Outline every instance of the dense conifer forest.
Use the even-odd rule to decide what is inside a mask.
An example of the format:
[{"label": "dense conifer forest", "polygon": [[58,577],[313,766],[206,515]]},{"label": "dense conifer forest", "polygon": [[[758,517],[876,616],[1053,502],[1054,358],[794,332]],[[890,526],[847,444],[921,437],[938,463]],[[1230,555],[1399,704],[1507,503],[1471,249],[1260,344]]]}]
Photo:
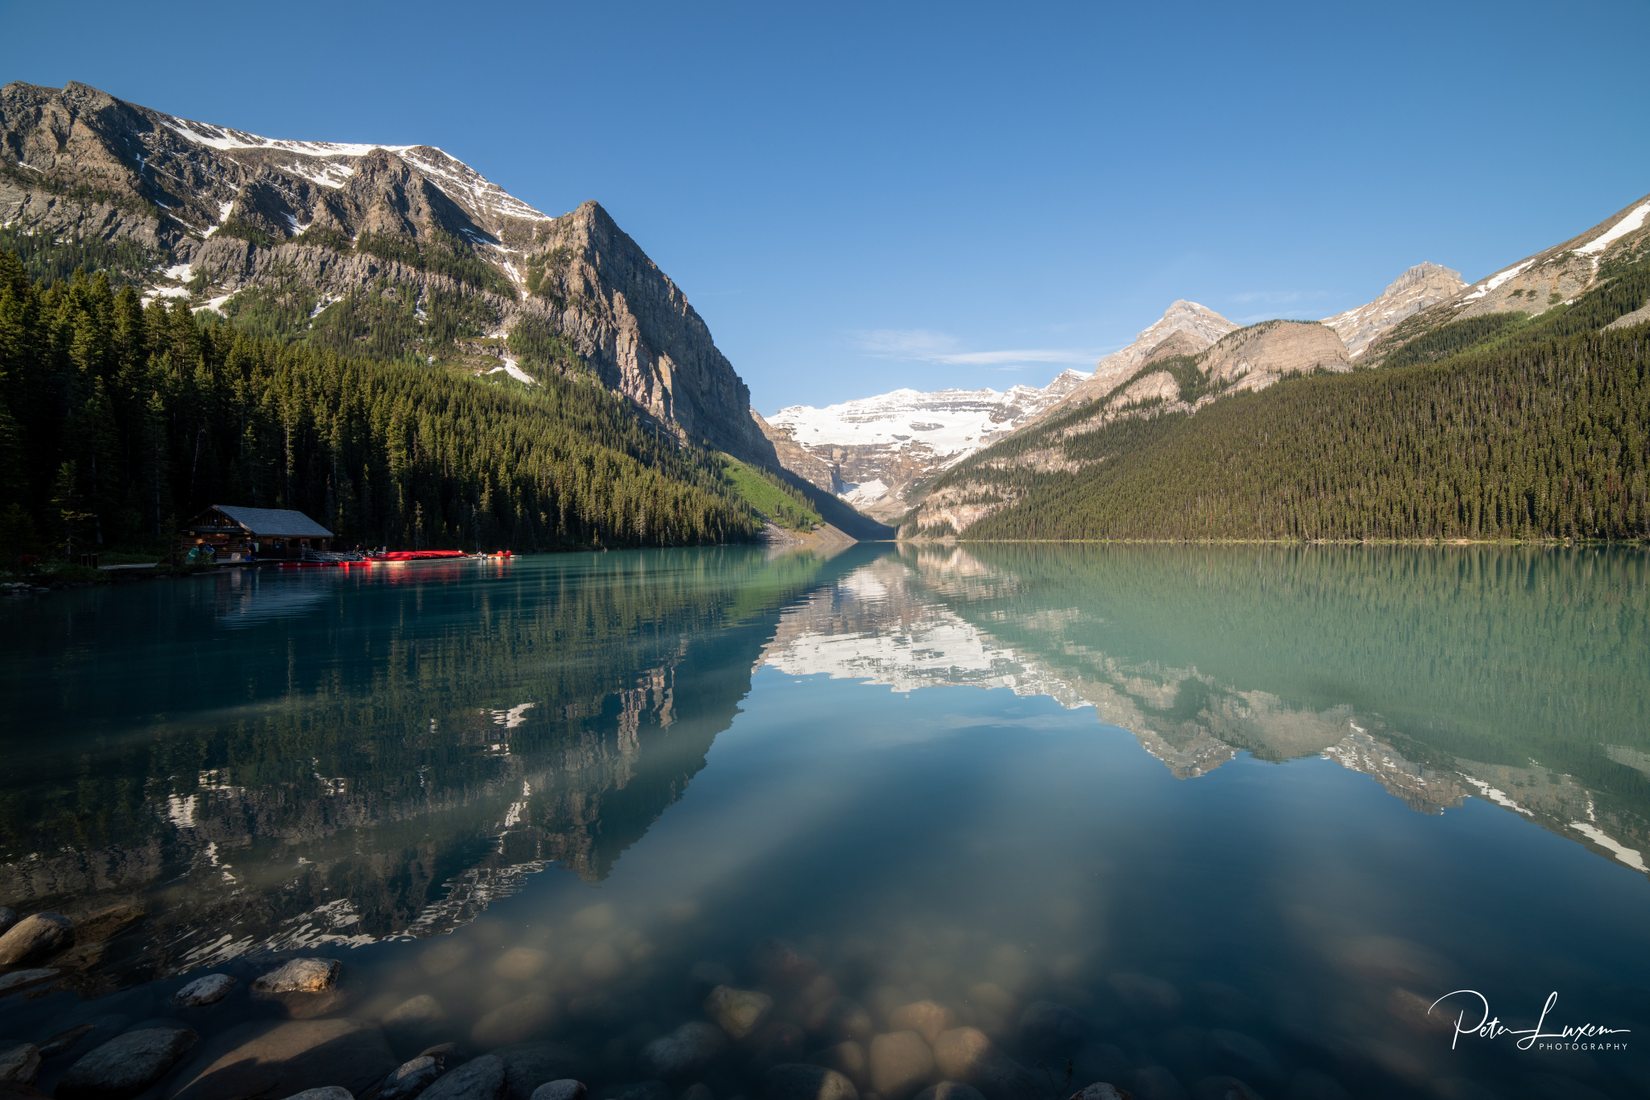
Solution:
[{"label": "dense conifer forest", "polygon": [[50,282],[31,280],[18,256],[0,251],[0,554],[79,552],[103,546],[164,545],[194,513],[214,502],[301,509],[352,543],[434,547],[541,549],[705,543],[751,538],[762,520],[728,480],[720,457],[665,436],[591,378],[569,371],[541,370],[540,386],[477,380],[465,372],[424,364],[370,360],[344,349],[286,341],[160,299],[144,307],[136,290],[82,272]]},{"label": "dense conifer forest", "polygon": [[[1518,313],[1477,318],[1411,334],[1377,369],[1288,379],[1260,392],[1226,397],[1199,410],[1123,419],[1061,439],[1055,434],[1079,416],[1066,416],[961,463],[935,485],[980,485],[985,495],[1011,494],[1015,502],[968,527],[963,537],[983,539],[1250,539],[1361,540],[1570,538],[1639,539],[1650,537],[1650,324],[1603,331],[1605,325],[1650,299],[1650,260],[1619,268],[1578,301],[1533,317]],[[993,463],[1003,455],[1052,445],[1075,469],[1056,470]]]}]

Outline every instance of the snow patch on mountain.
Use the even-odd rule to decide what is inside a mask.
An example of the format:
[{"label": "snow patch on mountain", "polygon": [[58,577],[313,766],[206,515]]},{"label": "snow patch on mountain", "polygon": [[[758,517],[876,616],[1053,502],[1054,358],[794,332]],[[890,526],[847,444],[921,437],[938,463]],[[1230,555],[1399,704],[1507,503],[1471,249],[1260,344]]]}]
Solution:
[{"label": "snow patch on mountain", "polygon": [[1084,376],[1069,370],[1044,389],[1018,385],[1004,392],[991,389],[922,391],[906,388],[822,407],[792,405],[767,418],[771,425],[789,432],[797,444],[810,449],[835,446],[877,446],[900,450],[925,447],[939,458],[961,458],[1008,431],[1027,416],[1042,409],[1062,395],[1061,380],[1074,384]]},{"label": "snow patch on mountain", "polygon": [[1596,255],[1608,249],[1615,242],[1641,229],[1650,218],[1650,201],[1646,201],[1633,209],[1609,229],[1587,244],[1575,249],[1578,254]]}]

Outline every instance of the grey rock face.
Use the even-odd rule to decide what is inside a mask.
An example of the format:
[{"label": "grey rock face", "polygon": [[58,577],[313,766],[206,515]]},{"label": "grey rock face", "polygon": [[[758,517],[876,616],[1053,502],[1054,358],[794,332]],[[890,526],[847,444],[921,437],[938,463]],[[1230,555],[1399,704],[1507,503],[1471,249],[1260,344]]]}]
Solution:
[{"label": "grey rock face", "polygon": [[221,1001],[230,993],[237,983],[233,976],[222,974],[213,974],[199,978],[179,989],[173,996],[174,1003],[183,1006],[194,1007],[210,1005]]},{"label": "grey rock face", "polygon": [[179,1028],[145,1028],[124,1033],[89,1052],[73,1064],[58,1085],[57,1095],[66,1098],[107,1098],[133,1096],[160,1080],[199,1039],[195,1031]]},{"label": "grey rock face", "polygon": [[421,1055],[402,1064],[386,1078],[378,1094],[379,1100],[401,1100],[418,1095],[441,1075],[442,1067],[438,1059],[430,1055]]},{"label": "grey rock face", "polygon": [[1088,1085],[1071,1095],[1070,1100],[1126,1100],[1126,1095],[1110,1083],[1096,1082]]},{"label": "grey rock face", "polygon": [[424,1100],[495,1100],[504,1095],[506,1085],[505,1064],[498,1055],[484,1055],[449,1071],[421,1094]]},{"label": "grey rock face", "polygon": [[565,1078],[544,1083],[532,1092],[530,1100],[586,1100],[588,1089],[582,1081]]},{"label": "grey rock face", "polygon": [[9,1082],[21,1084],[29,1084],[33,1082],[38,1072],[42,1057],[40,1049],[31,1043],[18,1043],[0,1046],[0,1082]]},{"label": "grey rock face", "polygon": [[664,1079],[685,1079],[699,1074],[724,1051],[728,1040],[720,1028],[701,1021],[683,1023],[669,1034],[649,1043],[643,1051],[644,1061],[652,1072]]},{"label": "grey rock face", "polygon": [[67,916],[53,912],[35,913],[17,922],[0,937],[0,967],[8,968],[47,958],[64,948],[72,941],[74,924]]},{"label": "grey rock face", "polygon": [[342,965],[336,960],[313,958],[301,958],[292,960],[256,979],[252,987],[255,991],[265,993],[317,993],[333,988]]}]

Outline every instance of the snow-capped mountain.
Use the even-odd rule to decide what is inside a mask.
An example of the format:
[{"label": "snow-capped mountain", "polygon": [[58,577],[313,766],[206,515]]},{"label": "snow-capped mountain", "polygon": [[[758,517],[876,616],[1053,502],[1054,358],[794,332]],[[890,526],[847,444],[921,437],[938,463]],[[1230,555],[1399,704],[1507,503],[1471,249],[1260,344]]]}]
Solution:
[{"label": "snow-capped mountain", "polygon": [[1044,387],[1016,386],[1004,392],[991,389],[922,391],[907,388],[821,407],[801,405],[788,407],[766,418],[768,433],[790,468],[877,518],[897,518],[905,509],[905,493],[912,485],[999,438],[1053,404],[1083,381],[1085,375],[1068,369]]}]

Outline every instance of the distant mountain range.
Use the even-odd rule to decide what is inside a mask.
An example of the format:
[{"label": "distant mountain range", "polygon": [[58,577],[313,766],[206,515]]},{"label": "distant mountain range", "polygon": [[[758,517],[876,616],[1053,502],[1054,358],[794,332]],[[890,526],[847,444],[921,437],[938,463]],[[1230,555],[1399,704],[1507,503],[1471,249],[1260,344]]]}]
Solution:
[{"label": "distant mountain range", "polygon": [[[787,467],[881,519],[896,521],[912,506],[914,491],[940,471],[1040,420],[1110,394],[1148,363],[1203,352],[1239,326],[1199,303],[1179,299],[1129,344],[1101,359],[1089,375],[1067,370],[1043,388],[1016,387],[1003,394],[992,390],[897,391],[822,407],[792,406],[768,417],[769,434]],[[1261,356],[1245,356],[1246,388],[1256,388],[1279,376],[1305,369],[1333,369],[1350,362],[1376,339],[1410,317],[1458,293],[1464,285],[1457,272],[1425,262],[1405,272],[1371,302],[1321,321],[1330,331],[1315,340],[1306,362],[1295,362],[1274,338]],[[1163,378],[1145,378],[1125,399],[1133,401],[1163,388]]]},{"label": "distant mountain range", "polygon": [[955,458],[914,493],[906,534],[984,538],[1411,538],[1650,537],[1650,479],[1643,439],[1650,428],[1642,350],[1607,334],[1650,322],[1650,201],[1647,197],[1574,237],[1466,287],[1451,270],[1424,263],[1406,272],[1371,303],[1317,322],[1269,321],[1240,328],[1194,303],[1180,302],[1061,401],[972,455]]}]

